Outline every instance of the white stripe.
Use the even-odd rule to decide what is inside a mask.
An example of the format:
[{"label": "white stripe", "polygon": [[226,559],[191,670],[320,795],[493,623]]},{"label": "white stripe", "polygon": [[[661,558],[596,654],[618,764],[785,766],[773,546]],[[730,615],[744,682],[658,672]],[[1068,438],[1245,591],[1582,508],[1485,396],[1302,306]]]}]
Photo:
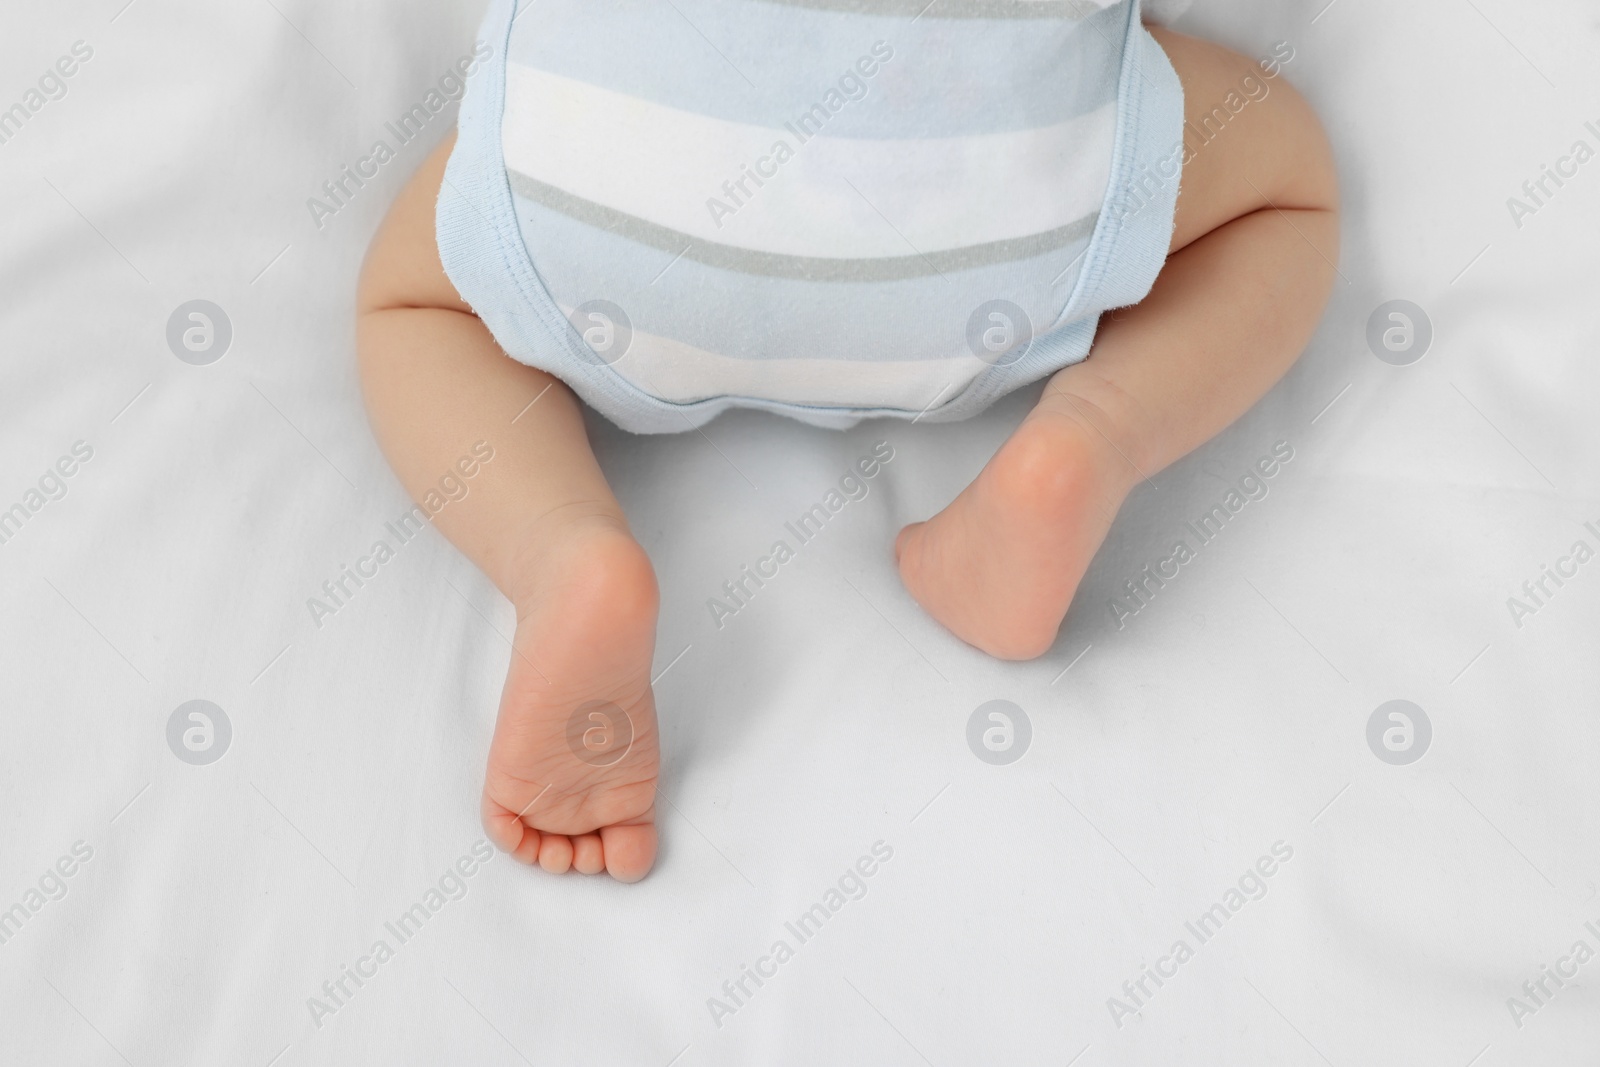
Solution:
[{"label": "white stripe", "polygon": [[[508,64],[502,140],[506,167],[565,191],[693,237],[757,251],[828,258],[869,258],[933,252],[1037,234],[1067,224],[1099,209],[1108,179],[1116,116],[1115,102],[1056,126],[961,137],[897,140],[814,137],[802,144],[787,130],[731,122],[679,110],[518,64]],[[796,152],[763,187],[745,183],[752,196],[719,225],[706,203],[714,195],[735,206],[721,187],[769,152],[780,138]]]},{"label": "white stripe", "polygon": [[[881,407],[918,411],[941,389],[954,396],[990,365],[972,356],[936,359],[888,361],[812,358],[743,359],[713,353],[676,340],[634,330],[627,353],[609,368],[643,391],[668,402],[693,402],[726,395],[812,406]],[[571,316],[573,308],[562,306],[564,314]]]}]

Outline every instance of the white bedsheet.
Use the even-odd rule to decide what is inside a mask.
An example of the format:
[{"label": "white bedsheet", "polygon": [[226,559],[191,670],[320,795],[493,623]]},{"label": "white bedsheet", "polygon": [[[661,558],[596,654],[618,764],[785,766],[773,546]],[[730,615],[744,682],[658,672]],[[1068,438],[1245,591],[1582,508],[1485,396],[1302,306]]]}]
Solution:
[{"label": "white bedsheet", "polygon": [[[1575,942],[1600,950],[1600,727],[1595,724],[1600,563],[1569,558],[1579,539],[1598,549],[1600,161],[1588,161],[1534,205],[1520,189],[1582,140],[1600,149],[1600,24],[1583,0],[1198,4],[1177,25],[1257,55],[1290,41],[1288,72],[1327,118],[1348,197],[1342,277],[1315,342],[1287,380],[1240,423],[1134,496],[1048,656],[1024,666],[988,661],[923,617],[897,583],[888,549],[897,526],[943,506],[1027,409],[1021,396],[961,426],[865,425],[843,436],[746,414],[676,438],[637,440],[596,425],[597,447],[662,578],[663,852],[651,878],[633,888],[472,859],[483,757],[508,654],[509,606],[431,529],[409,543],[318,629],[305,605],[408,507],[366,429],[352,367],[351,295],[364,245],[393,193],[450,121],[443,114],[319,227],[306,205],[470,48],[476,4],[315,5],[296,0],[96,0],[10,7],[0,19],[0,107],[10,107],[80,40],[93,52],[1,149],[0,509],[22,502],[61,457],[93,450],[0,548],[0,910],[22,906],[0,951],[0,1064],[978,1064],[1576,1064],[1600,1047],[1599,959],[1577,963]],[[884,473],[719,631],[706,601],[880,438],[896,450]],[[1107,603],[1281,441],[1294,458],[1120,630]],[[1422,306],[1436,335],[1420,363],[1387,366],[1366,345],[1368,315],[1393,298]],[[207,367],[179,362],[164,335],[174,308],[213,300],[232,322],[230,351]],[[993,767],[967,748],[968,716],[996,698],[1027,712],[1032,744],[1020,762]],[[1420,761],[1391,766],[1368,749],[1368,717],[1395,698],[1425,709],[1433,739]],[[168,748],[168,717],[196,698],[223,708],[233,733],[222,759],[192,766]],[[804,942],[787,928],[875,847],[892,855]],[[1264,895],[1229,912],[1227,891],[1278,845]],[[723,990],[783,939],[794,952],[736,1000]],[[386,926],[416,904],[440,906],[405,942]],[[1532,603],[1521,589],[1563,558],[1571,575]],[[1186,926],[1219,902],[1228,917],[1204,942]],[[347,965],[372,975],[330,998]]]}]

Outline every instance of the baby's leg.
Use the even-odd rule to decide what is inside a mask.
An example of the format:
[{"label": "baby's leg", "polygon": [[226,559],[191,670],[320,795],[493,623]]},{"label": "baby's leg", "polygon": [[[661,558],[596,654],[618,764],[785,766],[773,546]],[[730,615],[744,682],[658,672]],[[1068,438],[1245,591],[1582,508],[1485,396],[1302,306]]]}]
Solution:
[{"label": "baby's leg", "polygon": [[[1219,432],[1258,400],[1295,360],[1315,327],[1332,281],[1338,246],[1337,190],[1331,155],[1316,119],[1304,102],[1283,80],[1273,80],[1268,97],[1250,102],[1210,143],[1187,142],[1196,154],[1184,168],[1171,255],[1147,298],[1136,306],[1103,316],[1090,358],[1054,375],[1038,405],[969,487],[932,520],[903,529],[896,546],[902,578],[917,601],[962,639],[1002,659],[1028,659],[1048,651],[1083,574],[1131,488]],[[1195,124],[1256,68],[1249,60],[1205,42],[1159,29],[1155,32],[1184,84],[1186,109]]]},{"label": "baby's leg", "polygon": [[[360,284],[358,342],[361,374],[371,421],[383,449],[408,490],[419,500],[480,441],[493,449],[492,459],[472,480],[470,493],[437,513],[436,525],[513,601],[518,619],[510,665],[490,752],[482,805],[485,828],[497,846],[550,871],[608,872],[625,882],[644,877],[655,857],[654,797],[659,752],[650,678],[658,595],[650,562],[633,538],[590,450],[576,399],[560,380],[509,359],[452,287],[441,266],[434,235],[434,208],[451,142],[445,142],[401,193],[371,246]],[[583,705],[600,702],[602,717],[618,708],[631,720],[632,744],[614,764],[609,748],[582,760],[569,742],[569,724],[578,712],[581,736],[591,725]]]}]

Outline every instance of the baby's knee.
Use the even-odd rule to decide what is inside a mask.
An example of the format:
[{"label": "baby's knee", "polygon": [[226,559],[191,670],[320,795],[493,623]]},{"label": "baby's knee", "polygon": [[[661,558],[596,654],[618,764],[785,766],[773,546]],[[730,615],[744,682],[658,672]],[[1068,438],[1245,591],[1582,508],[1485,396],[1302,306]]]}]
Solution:
[{"label": "baby's knee", "polygon": [[[1274,179],[1276,206],[1337,211],[1339,204],[1337,170],[1332,147],[1321,120],[1305,97],[1282,75],[1282,59],[1274,56],[1258,61],[1248,61],[1251,69],[1241,77],[1258,83],[1260,96],[1249,105],[1261,107],[1257,117],[1262,120],[1250,132],[1248,149],[1270,156],[1270,172]],[[1284,44],[1288,56],[1293,56],[1293,48]]]},{"label": "baby's knee", "polygon": [[1312,107],[1285,77],[1285,67],[1294,60],[1294,48],[1282,42],[1257,60],[1206,41],[1154,27],[1150,30],[1167,54],[1184,87],[1184,161],[1178,225],[1191,239],[1261,206],[1263,198],[1279,209],[1338,210],[1337,175],[1330,143]]},{"label": "baby's knee", "polygon": [[397,308],[431,307],[470,312],[470,308],[461,298],[442,267],[435,234],[434,211],[454,138],[450,136],[427,158],[399,194],[371,242],[360,273],[357,290],[358,315]]}]

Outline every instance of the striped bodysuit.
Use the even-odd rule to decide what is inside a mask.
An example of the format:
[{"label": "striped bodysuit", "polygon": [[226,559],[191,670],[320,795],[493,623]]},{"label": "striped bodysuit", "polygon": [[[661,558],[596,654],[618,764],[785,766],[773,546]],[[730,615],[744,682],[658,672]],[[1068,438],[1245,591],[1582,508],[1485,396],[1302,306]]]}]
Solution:
[{"label": "striped bodysuit", "polygon": [[845,426],[864,416],[957,419],[1086,355],[1100,311],[1141,300],[1165,260],[1178,184],[1182,92],[1164,54],[1140,24],[1137,0],[524,0],[494,0],[481,34],[493,54],[468,88],[437,214],[440,254],[455,285],[511,356],[554,373],[625,430],[671,433],[701,424],[731,405],[776,410],[820,425]]}]

